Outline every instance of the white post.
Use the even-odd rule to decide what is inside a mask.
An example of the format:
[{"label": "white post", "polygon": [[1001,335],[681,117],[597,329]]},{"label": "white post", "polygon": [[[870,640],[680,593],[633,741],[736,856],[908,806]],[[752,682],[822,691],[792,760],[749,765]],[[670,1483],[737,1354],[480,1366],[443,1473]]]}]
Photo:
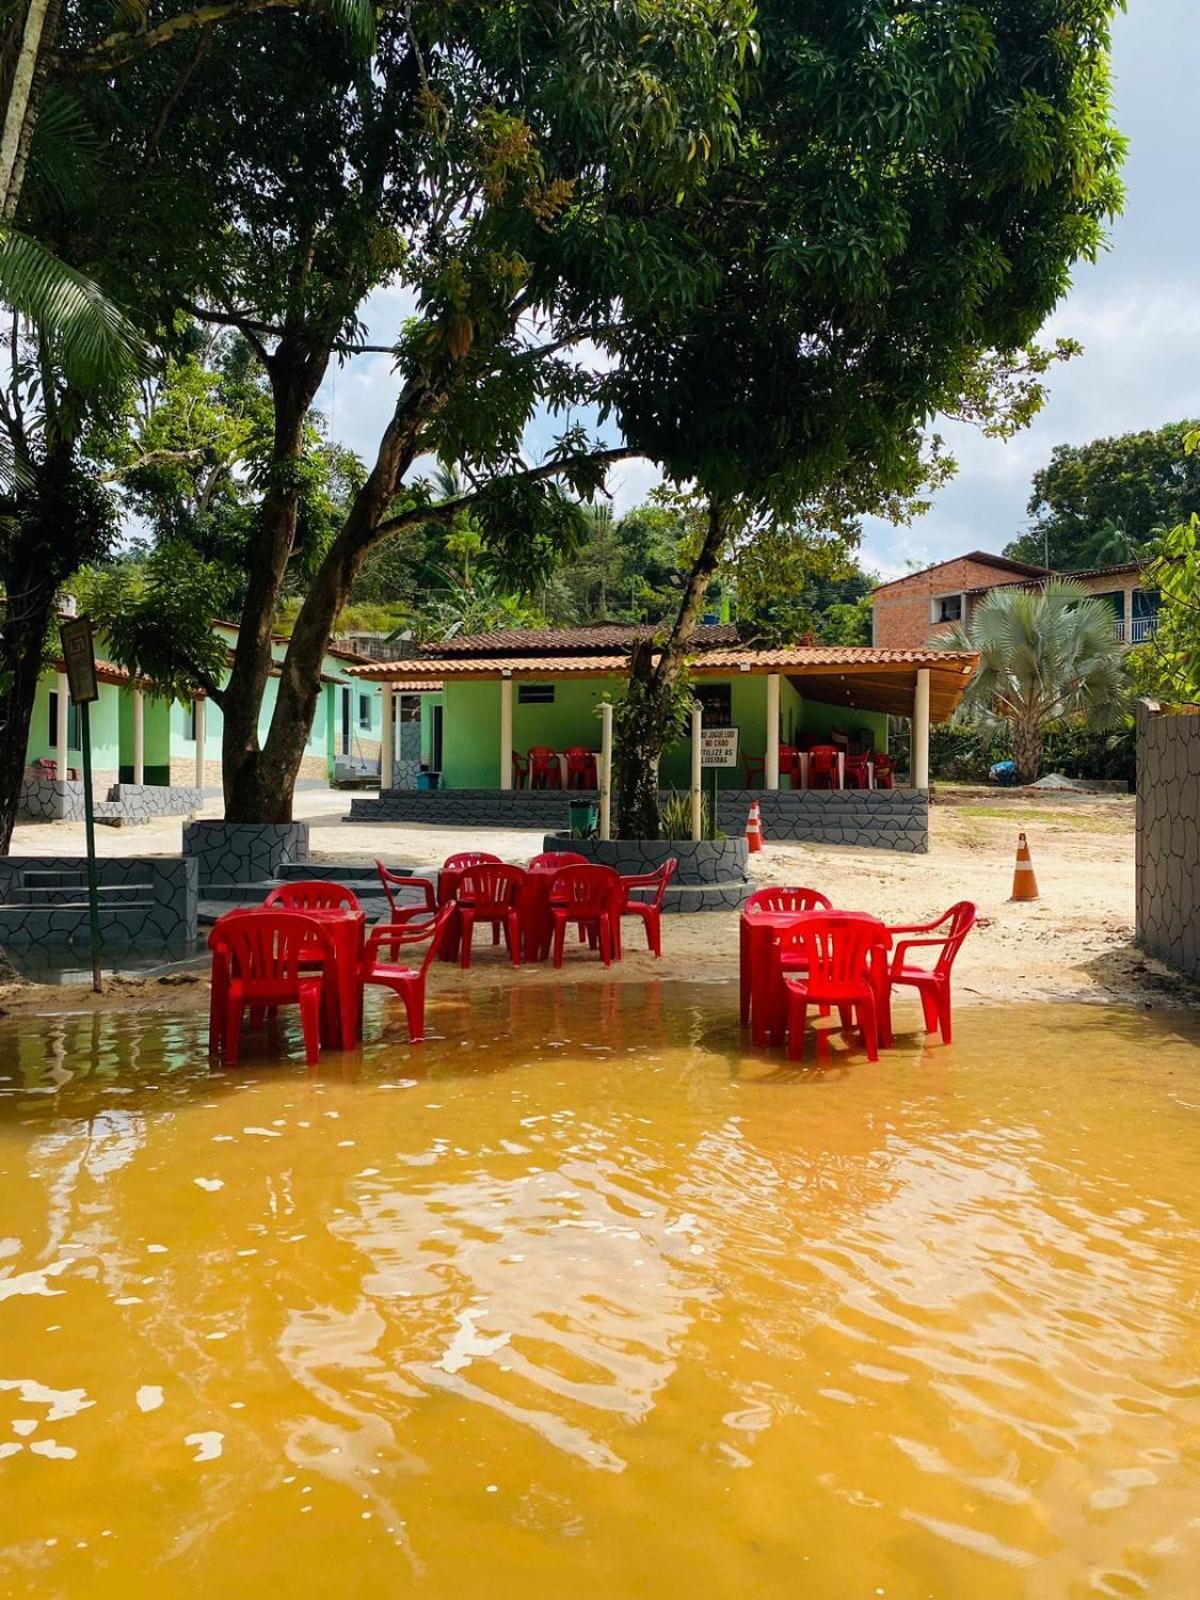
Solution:
[{"label": "white post", "polygon": [[132,780],[135,785],[141,785],[145,782],[144,773],[144,696],[140,689],[135,688],[132,692],[132,718],[133,746],[132,763],[133,773]]},{"label": "white post", "polygon": [[196,742],[195,765],[195,787],[203,793],[205,770],[205,719],[206,699],[201,696],[194,700]]},{"label": "white post", "polygon": [[691,836],[694,842],[703,838],[702,771],[702,707],[697,703],[692,707],[691,720]]},{"label": "white post", "polygon": [[914,789],[929,789],[930,695],[930,669],[922,668],[917,673],[912,724],[911,751],[911,780]]},{"label": "white post", "polygon": [[500,790],[510,790],[512,786],[513,724],[513,685],[511,677],[505,677],[500,680],[500,763],[499,784]]},{"label": "white post", "polygon": [[609,703],[604,703],[601,708],[602,739],[598,779],[599,783],[599,838],[607,841],[611,836],[611,779],[613,744],[613,706]]},{"label": "white post", "polygon": [[393,687],[389,681],[382,685],[382,713],[380,755],[380,790],[392,789],[394,782],[394,724],[395,702]]},{"label": "white post", "polygon": [[771,673],[767,678],[766,711],[766,742],[764,772],[764,787],[773,792],[779,790],[779,733],[780,711],[780,675]]},{"label": "white post", "polygon": [[56,752],[57,776],[60,781],[65,781],[68,776],[69,748],[69,685],[65,673],[58,673],[57,679]]}]

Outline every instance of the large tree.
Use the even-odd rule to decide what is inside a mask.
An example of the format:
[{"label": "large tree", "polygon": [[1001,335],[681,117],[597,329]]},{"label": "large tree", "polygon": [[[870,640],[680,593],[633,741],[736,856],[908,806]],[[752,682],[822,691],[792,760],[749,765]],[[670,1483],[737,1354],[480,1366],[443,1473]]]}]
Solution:
[{"label": "large tree", "polygon": [[1047,356],[1029,345],[1066,287],[1073,264],[1096,256],[1106,216],[1118,206],[1120,142],[1110,125],[1107,59],[1110,0],[1041,0],[1040,4],[810,5],[778,0],[760,6],[761,62],[736,155],[716,173],[694,227],[694,267],[712,285],[704,302],[639,318],[613,379],[614,404],[622,429],[679,480],[691,480],[709,500],[707,524],[676,617],[655,663],[641,654],[623,727],[619,827],[630,834],[657,831],[656,765],[677,706],[690,634],[725,543],[783,514],[811,527],[829,526],[830,503],[847,520],[920,494],[931,469],[922,449],[926,426],[936,413],[965,416],[1001,433],[1023,424],[1041,403]]},{"label": "large tree", "polygon": [[1196,421],[1182,421],[1155,428],[1053,449],[1050,462],[1035,474],[1028,509],[1031,519],[1030,529],[1008,545],[1003,553],[1016,559],[1068,571],[1138,559],[1155,536],[1200,512],[1200,459],[1184,450],[1185,437],[1197,428]]}]

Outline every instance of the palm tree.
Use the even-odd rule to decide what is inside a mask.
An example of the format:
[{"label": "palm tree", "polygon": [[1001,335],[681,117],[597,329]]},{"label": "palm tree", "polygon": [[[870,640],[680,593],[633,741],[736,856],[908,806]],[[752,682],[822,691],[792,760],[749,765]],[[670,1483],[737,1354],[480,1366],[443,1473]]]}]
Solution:
[{"label": "palm tree", "polygon": [[1008,722],[1016,771],[1023,783],[1033,782],[1040,775],[1046,728],[1066,718],[1079,717],[1093,730],[1110,729],[1119,722],[1125,703],[1126,669],[1124,655],[1116,638],[1111,608],[1073,581],[1061,578],[1038,588],[1002,588],[991,591],[980,604],[968,630],[960,626],[936,637],[937,645],[978,651],[980,666],[964,697],[961,714],[969,718]]}]

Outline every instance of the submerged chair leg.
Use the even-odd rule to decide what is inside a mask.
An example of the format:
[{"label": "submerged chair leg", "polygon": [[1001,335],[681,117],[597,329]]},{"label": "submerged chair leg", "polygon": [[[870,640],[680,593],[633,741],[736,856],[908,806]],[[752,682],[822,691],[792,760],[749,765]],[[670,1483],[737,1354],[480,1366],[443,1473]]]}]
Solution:
[{"label": "submerged chair leg", "polygon": [[320,1057],[320,993],[317,989],[301,988],[299,1003],[307,1064],[311,1066],[318,1064]]},{"label": "submerged chair leg", "polygon": [[787,1008],[787,1039],[789,1060],[803,1061],[807,1018],[807,1001],[805,996],[789,993]]}]

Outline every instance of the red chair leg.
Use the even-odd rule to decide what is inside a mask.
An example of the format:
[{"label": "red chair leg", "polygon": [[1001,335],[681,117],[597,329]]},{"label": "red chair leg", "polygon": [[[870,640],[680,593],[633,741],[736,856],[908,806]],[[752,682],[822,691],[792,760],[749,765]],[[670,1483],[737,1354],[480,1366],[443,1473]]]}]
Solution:
[{"label": "red chair leg", "polygon": [[240,1053],[240,1039],[243,1009],[240,1000],[231,997],[227,1000],[224,1033],[224,1057],[226,1065],[233,1067],[238,1064]]},{"label": "red chair leg", "polygon": [[648,947],[656,959],[661,957],[661,916],[658,907],[651,907],[645,921]]},{"label": "red chair leg", "polygon": [[874,999],[865,995],[856,1005],[857,1018],[868,1060],[874,1062],[879,1060],[877,1019]]},{"label": "red chair leg", "polygon": [[311,1066],[318,1064],[320,1057],[320,992],[315,988],[302,987],[299,996],[299,1004],[307,1064]]},{"label": "red chair leg", "polygon": [[560,969],[563,964],[563,956],[565,937],[565,916],[559,915],[556,910],[554,917],[553,952],[553,966]]},{"label": "red chair leg", "polygon": [[521,934],[519,913],[514,909],[507,914],[506,923],[508,945],[513,967],[521,967]]},{"label": "red chair leg", "polygon": [[936,995],[930,987],[922,985],[919,990],[923,1012],[926,1032],[931,1033],[938,1030],[940,1020]]},{"label": "red chair leg", "polygon": [[848,1031],[854,1024],[854,1008],[849,1005],[838,1005],[838,1011],[840,1027],[844,1031]]},{"label": "red chair leg", "polygon": [[603,964],[608,969],[611,965],[611,944],[609,920],[608,914],[605,912],[600,915],[597,926],[599,948]]},{"label": "red chair leg", "polygon": [[950,984],[946,983],[940,987],[937,997],[941,1035],[943,1043],[949,1045],[952,1041],[951,1002]]},{"label": "red chair leg", "polygon": [[410,1040],[413,1044],[422,1043],[424,1039],[424,1011],[425,995],[423,983],[405,983],[399,992],[404,1005],[410,1034]]},{"label": "red chair leg", "polygon": [[807,1001],[805,995],[788,991],[787,1006],[787,1039],[789,1060],[803,1061],[807,1015]]},{"label": "red chair leg", "polygon": [[471,964],[474,920],[473,913],[461,907],[459,911],[460,927],[460,965],[463,970],[470,968]]}]

